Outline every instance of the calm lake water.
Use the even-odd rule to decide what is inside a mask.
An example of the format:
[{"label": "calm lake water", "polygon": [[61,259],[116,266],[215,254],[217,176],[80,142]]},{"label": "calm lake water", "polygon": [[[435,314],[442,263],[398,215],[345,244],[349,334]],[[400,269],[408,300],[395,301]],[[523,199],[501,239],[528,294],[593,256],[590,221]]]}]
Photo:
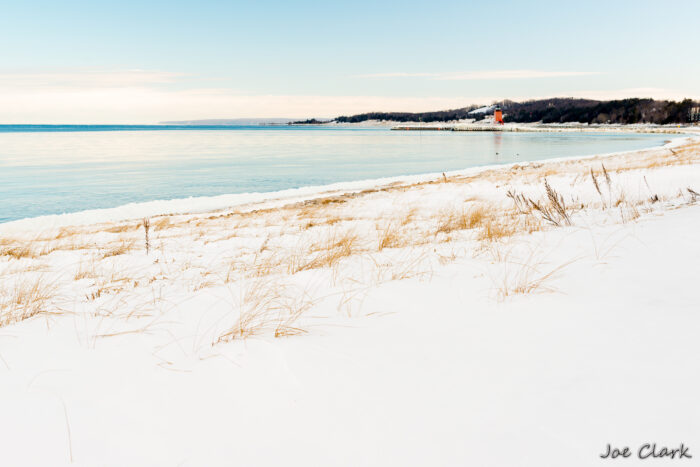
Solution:
[{"label": "calm lake water", "polygon": [[306,186],[384,177],[456,170],[476,166],[570,156],[599,154],[661,145],[668,136],[635,134],[451,132],[405,132],[382,129],[348,129],[308,127],[196,127],[60,126],[0,126],[0,222],[44,215],[113,207],[134,202],[250,192],[267,192]]}]

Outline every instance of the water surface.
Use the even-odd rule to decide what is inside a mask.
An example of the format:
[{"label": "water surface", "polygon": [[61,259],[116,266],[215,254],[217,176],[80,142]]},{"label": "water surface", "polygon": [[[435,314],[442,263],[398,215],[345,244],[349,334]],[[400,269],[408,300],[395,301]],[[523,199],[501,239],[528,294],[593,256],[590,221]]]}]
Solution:
[{"label": "water surface", "polygon": [[248,192],[265,192],[338,182],[456,170],[476,166],[582,155],[591,155],[644,148],[663,144],[667,136],[639,134],[448,132],[406,132],[383,129],[356,129],[317,127],[236,127],[120,126],[0,126],[0,222],[44,215],[120,206],[127,203]]}]

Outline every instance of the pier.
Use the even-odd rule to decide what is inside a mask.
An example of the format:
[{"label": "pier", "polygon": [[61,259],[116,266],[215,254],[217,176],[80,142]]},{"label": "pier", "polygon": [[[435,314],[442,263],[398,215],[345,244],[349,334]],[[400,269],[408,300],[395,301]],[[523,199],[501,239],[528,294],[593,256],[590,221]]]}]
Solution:
[{"label": "pier", "polygon": [[402,126],[392,127],[391,130],[398,131],[448,131],[471,132],[537,132],[541,133],[564,132],[615,132],[644,133],[681,134],[697,134],[695,129],[691,126],[686,125],[674,127],[666,126],[635,126],[613,125],[603,125],[599,126],[593,125],[567,126],[549,125],[544,125],[535,126],[481,125],[447,126]]},{"label": "pier", "polygon": [[519,127],[489,126],[478,126],[402,126],[392,127],[391,130],[400,131],[492,131],[496,132],[511,131],[538,131],[534,129],[530,130]]}]

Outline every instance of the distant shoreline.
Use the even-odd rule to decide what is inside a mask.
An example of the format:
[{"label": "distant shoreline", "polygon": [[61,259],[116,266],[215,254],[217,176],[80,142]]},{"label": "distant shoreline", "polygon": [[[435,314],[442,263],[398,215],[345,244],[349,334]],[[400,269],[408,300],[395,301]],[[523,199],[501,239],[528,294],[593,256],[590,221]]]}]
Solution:
[{"label": "distant shoreline", "polygon": [[678,125],[628,124],[622,125],[598,124],[593,125],[583,124],[544,124],[540,123],[528,124],[507,124],[503,125],[478,123],[458,123],[450,125],[428,125],[413,124],[407,125],[397,125],[390,129],[400,131],[474,131],[505,132],[616,132],[649,133],[684,134],[690,132],[700,131],[700,127],[689,125]]}]

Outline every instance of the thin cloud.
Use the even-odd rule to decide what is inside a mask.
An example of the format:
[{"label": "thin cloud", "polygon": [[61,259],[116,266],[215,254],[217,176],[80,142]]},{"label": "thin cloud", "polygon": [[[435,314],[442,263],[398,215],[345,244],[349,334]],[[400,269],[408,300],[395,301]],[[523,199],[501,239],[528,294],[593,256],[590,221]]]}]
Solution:
[{"label": "thin cloud", "polygon": [[18,72],[0,72],[0,88],[31,88],[35,89],[50,88],[81,88],[115,88],[148,86],[171,83],[185,75],[178,73],[133,69],[131,70],[96,70],[62,71]]},{"label": "thin cloud", "polygon": [[685,93],[676,89],[672,89],[649,87],[640,87],[636,88],[630,88],[610,90],[581,90],[570,93],[571,96],[583,98],[605,100],[609,100],[629,98],[648,98],[672,100],[681,100],[685,98],[697,99],[700,95],[697,92],[693,93]]},{"label": "thin cloud", "polygon": [[597,75],[602,72],[578,71],[554,71],[532,70],[489,70],[485,71],[476,71],[433,73],[413,73],[397,72],[356,75],[360,78],[428,78],[436,80],[503,80],[526,79],[554,78],[561,77],[584,76]]},{"label": "thin cloud", "polygon": [[260,118],[281,117],[295,119],[315,117],[332,117],[372,111],[395,111],[414,112],[463,107],[473,103],[484,104],[491,102],[494,98],[456,97],[402,97],[341,95],[337,96],[309,95],[243,95],[224,89],[192,89],[186,90],[144,86],[144,87],[64,89],[0,89],[0,124],[23,123],[39,124],[44,123],[155,123],[168,120],[188,120],[218,118]]},{"label": "thin cloud", "polygon": [[355,77],[360,78],[392,78],[415,77],[435,77],[439,74],[431,73],[419,73],[397,72],[392,72],[390,73],[385,73],[367,74],[355,75]]},{"label": "thin cloud", "polygon": [[[481,96],[477,95],[431,96],[323,95],[251,95],[240,90],[205,86],[194,76],[177,73],[133,69],[129,70],[82,70],[15,72],[0,72],[0,123],[153,123],[166,120],[186,120],[216,118],[258,118],[281,117],[298,119],[314,117],[330,117],[373,111],[430,111],[464,107],[472,104],[485,105],[507,97],[516,101],[548,96],[524,95]],[[559,92],[558,96],[600,98],[642,97],[671,98],[687,97],[696,98],[698,94],[683,96],[681,91],[666,89],[636,87],[628,89],[600,91],[582,89],[575,92]],[[543,77],[542,72],[502,71],[495,72],[386,74],[399,78],[416,75],[427,79],[469,79]],[[548,77],[555,73],[569,75],[573,72],[546,72]]]}]

